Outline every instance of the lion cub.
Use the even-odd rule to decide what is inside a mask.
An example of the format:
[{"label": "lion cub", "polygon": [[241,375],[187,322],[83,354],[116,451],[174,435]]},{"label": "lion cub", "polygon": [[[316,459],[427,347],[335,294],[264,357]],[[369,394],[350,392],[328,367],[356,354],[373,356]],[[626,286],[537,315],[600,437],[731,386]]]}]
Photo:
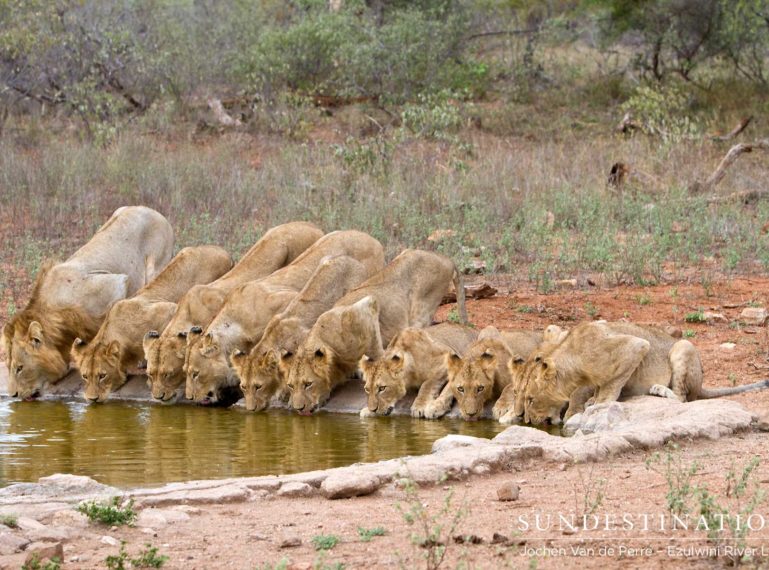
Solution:
[{"label": "lion cub", "polygon": [[702,366],[697,349],[688,340],[677,340],[659,328],[620,322],[587,322],[579,325],[560,343],[546,351],[534,353],[532,366],[526,370],[525,418],[528,422],[539,424],[548,420],[555,424],[560,423],[560,413],[565,404],[577,393],[590,389],[594,390],[593,400],[596,404],[615,401],[621,397],[650,394],[678,400],[682,402],[725,396],[769,387],[769,380],[733,387],[708,390],[702,387]]},{"label": "lion cub", "polygon": [[512,381],[507,361],[514,355],[527,355],[541,343],[543,337],[542,333],[522,330],[499,332],[495,327],[487,327],[480,334],[477,341],[470,347],[464,357],[455,353],[446,356],[449,383],[439,399],[435,403],[435,414],[445,414],[451,407],[452,398],[457,400],[462,417],[467,420],[475,420],[479,418],[487,402],[500,395],[503,390]]},{"label": "lion cub", "polygon": [[419,389],[418,394],[411,407],[411,416],[418,418],[431,418],[426,410],[447,383],[447,373],[445,355],[449,353],[463,354],[478,337],[478,332],[469,327],[450,323],[442,323],[425,328],[407,328],[400,332],[389,344],[382,358],[375,360],[364,355],[360,363],[367,395],[367,406],[361,410],[360,415],[364,417],[377,414],[389,415],[397,402],[403,398],[409,389]]}]

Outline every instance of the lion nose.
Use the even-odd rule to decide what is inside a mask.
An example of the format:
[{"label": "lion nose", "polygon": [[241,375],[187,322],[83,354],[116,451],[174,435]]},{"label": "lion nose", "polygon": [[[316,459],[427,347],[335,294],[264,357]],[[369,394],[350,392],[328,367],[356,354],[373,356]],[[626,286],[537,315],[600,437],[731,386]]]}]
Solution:
[{"label": "lion nose", "polygon": [[209,391],[207,394],[208,399],[209,398],[213,398],[214,394],[213,391]]},{"label": "lion nose", "polygon": [[306,405],[301,406],[303,407],[296,407],[294,408],[298,411],[303,411],[305,409]]},{"label": "lion nose", "polygon": [[12,394],[11,393],[11,397],[15,398],[19,396],[19,395],[18,391],[17,391]]},{"label": "lion nose", "polygon": [[88,397],[86,398],[89,402],[93,403],[98,401],[98,397]]}]

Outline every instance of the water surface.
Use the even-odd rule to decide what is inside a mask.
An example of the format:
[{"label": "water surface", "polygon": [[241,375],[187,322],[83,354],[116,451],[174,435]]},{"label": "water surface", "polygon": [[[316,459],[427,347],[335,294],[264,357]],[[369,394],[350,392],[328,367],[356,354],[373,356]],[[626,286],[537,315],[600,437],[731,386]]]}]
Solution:
[{"label": "water surface", "polygon": [[28,482],[55,473],[86,475],[106,484],[122,487],[149,485],[178,481],[293,473],[427,453],[436,439],[452,433],[491,438],[506,427],[494,421],[465,422],[460,419],[418,420],[407,417],[362,418],[352,414],[321,414],[305,417],[278,410],[255,414],[238,409],[205,408],[186,405],[169,406],[114,402],[98,405],[61,401],[25,402],[0,400],[0,487],[15,482]]}]

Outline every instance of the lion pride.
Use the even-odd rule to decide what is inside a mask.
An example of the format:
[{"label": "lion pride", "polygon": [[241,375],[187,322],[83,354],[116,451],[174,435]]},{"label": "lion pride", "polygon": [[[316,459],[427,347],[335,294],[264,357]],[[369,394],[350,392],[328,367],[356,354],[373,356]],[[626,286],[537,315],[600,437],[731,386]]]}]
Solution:
[{"label": "lion pride", "polygon": [[220,404],[219,391],[235,388],[239,394],[239,382],[229,358],[233,351],[247,352],[259,341],[269,320],[278,313],[284,310],[306,284],[325,257],[333,255],[346,255],[358,260],[369,274],[375,274],[384,264],[384,254],[382,246],[377,240],[362,231],[334,231],[324,236],[311,246],[291,264],[263,279],[244,284],[229,295],[223,307],[205,331],[191,330],[186,365],[187,378],[186,396],[202,404]]},{"label": "lion pride", "polygon": [[73,343],[72,356],[85,382],[84,394],[87,401],[102,402],[127,381],[129,368],[133,369],[144,359],[142,340],[147,330],[162,329],[174,314],[179,299],[192,285],[209,283],[222,275],[232,267],[232,259],[224,249],[214,246],[187,247],[180,251],[158,276],[131,298],[119,301],[113,305],[94,339],[89,344],[78,338]]},{"label": "lion pride", "polygon": [[46,384],[59,381],[69,371],[70,349],[76,337],[88,341],[93,338],[111,306],[117,301],[132,295],[156,276],[170,260],[173,250],[173,231],[169,223],[159,212],[143,206],[119,207],[91,239],[63,263],[46,262],[38,272],[29,303],[4,326],[2,334],[9,372],[9,394],[30,400],[41,394]]},{"label": "lion pride", "polygon": [[292,222],[271,228],[257,241],[231,270],[211,284],[194,286],[180,299],[176,314],[160,333],[156,330],[146,333],[143,346],[147,363],[147,372],[153,398],[168,403],[174,401],[185,380],[184,365],[186,354],[188,333],[194,327],[205,328],[220,310],[228,293],[244,283],[265,277],[292,262],[323,235],[322,231],[313,224],[305,222]]},{"label": "lion pride", "polygon": [[325,403],[334,388],[348,380],[358,369],[360,359],[365,355],[378,359],[383,351],[383,342],[388,343],[405,327],[429,327],[438,305],[453,282],[457,292],[457,302],[461,318],[466,322],[463,281],[452,260],[440,254],[417,250],[405,250],[385,268],[339,300],[334,307],[319,317],[305,341],[295,354],[280,362],[290,394],[290,406],[298,412],[305,414],[312,413]]},{"label": "lion pride", "polygon": [[289,304],[284,311],[273,317],[267,325],[260,340],[248,354],[235,349],[230,358],[235,371],[241,380],[241,389],[244,393],[246,408],[251,411],[259,411],[265,409],[274,395],[284,398],[287,394],[278,363],[281,358],[290,358],[306,337],[317,318],[350,290],[362,283],[370,275],[359,261],[348,256],[338,256],[325,259],[320,265],[302,290]]}]

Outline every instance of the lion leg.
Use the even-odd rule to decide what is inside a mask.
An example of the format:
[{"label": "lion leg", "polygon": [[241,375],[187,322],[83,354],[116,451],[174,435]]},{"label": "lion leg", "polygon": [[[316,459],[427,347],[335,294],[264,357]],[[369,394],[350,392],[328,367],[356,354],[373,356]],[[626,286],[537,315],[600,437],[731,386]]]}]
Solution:
[{"label": "lion leg", "polygon": [[584,412],[586,407],[594,402],[594,395],[595,389],[591,386],[584,386],[573,391],[571,394],[567,410],[564,417],[564,421],[567,420],[574,415]]},{"label": "lion leg", "polygon": [[646,355],[650,349],[650,344],[647,340],[629,335],[618,335],[611,340],[613,352],[623,356],[623,360],[618,362],[611,378],[599,386],[595,399],[596,404],[618,401],[623,388]]},{"label": "lion leg", "polygon": [[676,398],[682,402],[697,399],[701,389],[703,377],[702,365],[699,354],[695,346],[687,340],[683,339],[676,342],[671,349],[668,356],[672,372],[671,377],[670,387]]},{"label": "lion leg", "polygon": [[492,414],[493,419],[497,420],[501,420],[502,417],[511,412],[515,402],[515,391],[512,383],[505,387],[493,407]]},{"label": "lion leg", "polygon": [[411,407],[411,415],[418,418],[425,417],[426,411],[429,405],[438,398],[443,388],[446,384],[447,380],[444,376],[431,379],[423,383],[419,390],[417,395]]},{"label": "lion leg", "polygon": [[650,387],[649,391],[649,395],[661,397],[675,400],[679,400],[678,396],[668,387],[661,384],[655,384]]},{"label": "lion leg", "polygon": [[425,409],[424,417],[428,419],[437,419],[449,412],[453,404],[454,397],[449,384],[447,383],[443,388],[439,396],[427,405]]}]

